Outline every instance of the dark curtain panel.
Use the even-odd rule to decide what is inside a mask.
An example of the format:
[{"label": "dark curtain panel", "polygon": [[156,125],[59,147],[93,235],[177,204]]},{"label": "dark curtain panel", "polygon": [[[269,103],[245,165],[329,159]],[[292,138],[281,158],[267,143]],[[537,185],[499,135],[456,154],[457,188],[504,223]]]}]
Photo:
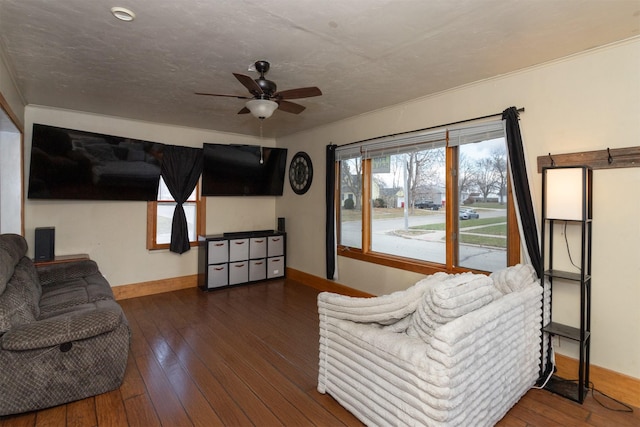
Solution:
[{"label": "dark curtain panel", "polygon": [[336,245],[335,238],[335,177],[335,153],[336,145],[331,144],[326,146],[326,278],[333,281],[335,274]]},{"label": "dark curtain panel", "polygon": [[538,232],[535,220],[535,216],[526,169],[525,158],[521,134],[519,126],[519,113],[515,107],[511,107],[503,111],[502,119],[506,121],[506,136],[508,152],[513,178],[513,187],[515,192],[527,250],[532,264],[538,274],[538,277],[542,277],[542,263],[538,236]]},{"label": "dark curtain panel", "polygon": [[183,207],[183,204],[188,198],[193,191],[202,172],[203,158],[202,149],[181,146],[165,145],[163,153],[162,167],[161,174],[172,196],[176,202],[176,206],[173,217],[170,247],[170,251],[181,254],[190,250],[187,222]]}]

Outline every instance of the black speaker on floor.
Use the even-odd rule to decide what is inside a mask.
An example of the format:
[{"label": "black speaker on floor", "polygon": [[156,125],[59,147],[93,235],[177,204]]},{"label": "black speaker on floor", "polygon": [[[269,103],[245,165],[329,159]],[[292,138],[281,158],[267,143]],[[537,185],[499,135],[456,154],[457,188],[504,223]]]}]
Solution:
[{"label": "black speaker on floor", "polygon": [[35,261],[46,261],[53,260],[55,256],[55,227],[39,227],[35,229],[35,244],[34,248],[35,256]]},{"label": "black speaker on floor", "polygon": [[284,233],[285,231],[285,218],[281,217],[279,217],[278,220],[278,231]]}]

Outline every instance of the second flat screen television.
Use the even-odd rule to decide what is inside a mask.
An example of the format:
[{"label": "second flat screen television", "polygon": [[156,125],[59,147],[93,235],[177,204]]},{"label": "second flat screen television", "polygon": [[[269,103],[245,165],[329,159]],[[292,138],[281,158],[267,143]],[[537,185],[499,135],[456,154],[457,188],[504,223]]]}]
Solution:
[{"label": "second flat screen television", "polygon": [[283,192],[287,153],[287,149],[246,145],[231,145],[204,143],[203,148],[204,160],[202,178],[202,196],[281,196]]}]

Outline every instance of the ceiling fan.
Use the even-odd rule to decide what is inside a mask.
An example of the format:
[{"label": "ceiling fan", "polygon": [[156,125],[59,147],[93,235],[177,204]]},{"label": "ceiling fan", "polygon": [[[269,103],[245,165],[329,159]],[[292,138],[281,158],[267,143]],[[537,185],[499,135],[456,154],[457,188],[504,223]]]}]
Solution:
[{"label": "ceiling fan", "polygon": [[255,70],[260,73],[260,77],[254,80],[249,76],[237,73],[233,73],[240,83],[247,88],[251,96],[206,93],[196,92],[196,95],[227,97],[249,100],[237,114],[245,114],[250,113],[260,119],[269,118],[277,108],[287,113],[300,114],[306,107],[287,100],[319,96],[323,94],[318,87],[307,87],[287,90],[278,92],[276,84],[272,81],[265,78],[265,74],[269,71],[270,65],[267,61],[261,60],[255,62]]}]

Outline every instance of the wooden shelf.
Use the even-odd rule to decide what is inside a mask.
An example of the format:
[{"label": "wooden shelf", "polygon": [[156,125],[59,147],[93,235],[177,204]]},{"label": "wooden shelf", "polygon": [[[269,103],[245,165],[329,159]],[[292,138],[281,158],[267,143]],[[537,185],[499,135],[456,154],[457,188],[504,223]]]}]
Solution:
[{"label": "wooden shelf", "polygon": [[604,169],[619,168],[640,167],[640,146],[582,152],[559,154],[550,154],[537,157],[538,172],[540,173],[544,167],[559,166],[579,166],[584,165],[588,166],[592,169]]}]

